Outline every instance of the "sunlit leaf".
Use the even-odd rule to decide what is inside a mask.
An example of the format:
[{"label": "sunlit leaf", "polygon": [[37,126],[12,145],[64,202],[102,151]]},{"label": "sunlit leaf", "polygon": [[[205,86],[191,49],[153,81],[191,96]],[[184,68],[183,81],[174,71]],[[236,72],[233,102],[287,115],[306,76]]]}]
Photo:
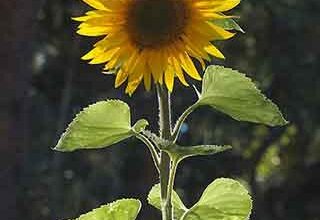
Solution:
[{"label": "sunlit leaf", "polygon": [[[183,214],[187,211],[187,208],[186,208],[176,192],[174,190],[172,196],[172,201],[174,212],[174,219],[180,219]],[[161,199],[160,184],[156,184],[151,190],[149,193],[148,197],[148,201],[151,205],[160,210],[161,210]]]},{"label": "sunlit leaf", "polygon": [[276,105],[270,100],[265,97],[256,87],[250,79],[243,74],[231,69],[220,66],[209,66],[204,75],[201,95],[198,102],[199,105],[208,105],[226,114],[239,121],[245,121],[265,124],[271,126],[284,125],[288,123],[284,118]]},{"label": "sunlit leaf", "polygon": [[130,107],[125,103],[118,100],[110,100],[106,101],[101,101],[89,106],[79,113],[73,121],[71,122],[66,131],[61,137],[55,149],[59,151],[73,151],[79,149],[88,149],[103,148],[109,146],[134,135],[135,133],[143,130],[148,125],[147,121],[143,119],[138,121],[136,125],[132,128],[131,126]]},{"label": "sunlit leaf", "polygon": [[99,208],[95,209],[90,212],[86,213],[75,219],[76,220],[110,220],[135,220],[141,208],[141,203],[139,200],[133,199],[123,199],[104,205]]},{"label": "sunlit leaf", "polygon": [[203,193],[199,201],[190,209],[185,213],[181,220],[245,220],[249,219],[252,207],[252,201],[250,196],[245,188],[238,182],[234,180],[225,178],[221,178],[216,180],[207,187]]}]

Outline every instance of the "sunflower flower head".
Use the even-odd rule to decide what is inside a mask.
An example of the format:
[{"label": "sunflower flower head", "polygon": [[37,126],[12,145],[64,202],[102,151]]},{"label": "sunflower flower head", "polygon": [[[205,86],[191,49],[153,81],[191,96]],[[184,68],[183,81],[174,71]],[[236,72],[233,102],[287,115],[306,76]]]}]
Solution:
[{"label": "sunflower flower head", "polygon": [[83,16],[73,19],[80,22],[78,34],[87,36],[102,37],[82,59],[89,60],[89,64],[105,64],[104,71],[112,71],[116,72],[115,87],[118,87],[127,81],[126,93],[131,95],[143,80],[146,89],[150,90],[152,82],[166,85],[169,91],[173,91],[174,79],[178,78],[183,85],[188,86],[184,73],[194,79],[202,80],[195,66],[195,62],[199,62],[204,69],[206,60],[210,62],[210,56],[224,58],[223,54],[211,43],[217,40],[223,40],[231,38],[234,34],[216,25],[211,21],[230,18],[222,13],[234,8],[241,0],[82,0],[94,9]]}]

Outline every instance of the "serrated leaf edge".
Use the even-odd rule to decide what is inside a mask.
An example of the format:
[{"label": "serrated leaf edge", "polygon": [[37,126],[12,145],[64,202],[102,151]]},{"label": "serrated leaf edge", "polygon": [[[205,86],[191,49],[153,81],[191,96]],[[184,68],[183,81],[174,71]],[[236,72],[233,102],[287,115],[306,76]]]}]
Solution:
[{"label": "serrated leaf edge", "polygon": [[[222,69],[234,72],[234,74],[236,73],[243,76],[253,88],[257,90],[257,94],[261,96],[264,102],[267,102],[273,106],[281,118],[283,122],[280,124],[277,125],[282,126],[283,126],[288,124],[289,122],[284,117],[278,106],[270,99],[263,94],[262,92],[256,85],[252,80],[252,79],[246,76],[246,74],[242,73],[237,70],[230,68],[222,66],[216,65],[210,65],[212,66],[208,66],[205,72],[203,79],[201,94],[200,94],[198,102],[197,100],[197,105],[201,106],[202,105],[209,105],[205,103],[205,100],[208,99],[212,98],[212,96],[203,96],[204,87],[205,79],[206,78],[205,75],[208,74],[209,69]],[[229,115],[231,117],[235,120],[240,121],[242,121],[234,117]],[[275,126],[269,123],[267,125],[271,126]],[[211,106],[214,107],[217,111],[221,111],[215,108],[215,106]],[[218,97],[222,97],[224,96],[220,96]],[[214,79],[213,82],[215,81]]]},{"label": "serrated leaf edge", "polygon": [[[204,194],[209,187],[210,186],[220,180],[231,180],[233,182],[246,190],[246,196],[247,194],[250,202],[250,204],[249,211],[247,217],[246,215],[246,220],[249,220],[250,217],[252,212],[253,205],[253,201],[251,196],[248,191],[242,184],[235,180],[230,178],[221,177],[216,179],[206,187],[198,201],[189,209],[183,215],[180,220],[185,220],[185,218],[190,211],[191,213],[193,208],[194,209],[198,204],[201,200],[203,198]],[[218,208],[217,210],[219,210]]]},{"label": "serrated leaf edge", "polygon": [[[106,99],[108,100],[99,101],[95,103],[89,105],[85,107],[79,112],[78,112],[69,124],[63,133],[60,137],[57,144],[56,145],[53,149],[54,150],[62,152],[66,152],[68,150],[64,150],[59,146],[61,145],[63,140],[69,133],[71,129],[79,123],[79,117],[80,117],[85,114],[87,114],[86,110],[87,111],[91,108],[97,105],[99,105],[103,103],[109,104],[110,103],[121,103],[125,105],[129,110],[130,112],[130,108],[128,104],[121,100],[117,99]],[[125,135],[126,133],[130,136],[126,138],[128,138],[133,135],[134,135],[134,131],[133,133],[132,130],[132,127],[128,127],[128,132],[125,132],[120,135]],[[131,124],[131,116],[130,114],[129,121],[130,126]],[[132,134],[132,135],[129,134],[132,132]],[[102,147],[104,146],[99,146]],[[100,147],[95,147],[98,148]]]},{"label": "serrated leaf edge", "polygon": [[127,199],[119,199],[114,201],[107,204],[101,205],[100,207],[92,209],[92,210],[86,213],[81,214],[80,216],[73,220],[77,220],[81,218],[81,217],[93,212],[94,212],[99,209],[102,208],[107,208],[111,206],[116,203],[124,201],[129,201],[138,202],[139,206],[135,218],[136,219],[141,209],[142,205],[141,201],[137,199],[129,198],[125,198]]}]

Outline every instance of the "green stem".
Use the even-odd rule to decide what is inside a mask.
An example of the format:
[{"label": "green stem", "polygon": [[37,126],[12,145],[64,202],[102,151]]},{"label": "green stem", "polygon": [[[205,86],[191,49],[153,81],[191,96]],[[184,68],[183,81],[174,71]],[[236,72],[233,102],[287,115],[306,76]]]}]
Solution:
[{"label": "green stem", "polygon": [[[162,220],[172,220],[172,211],[171,198],[168,198],[168,187],[170,167],[170,159],[167,153],[161,150],[160,161],[160,180],[161,196],[161,200]],[[160,137],[167,140],[171,140],[171,116],[170,95],[167,89],[161,85],[157,85],[157,89],[159,108],[159,117]]]},{"label": "green stem", "polygon": [[161,138],[170,139],[171,135],[171,109],[170,94],[166,88],[160,85],[157,85],[157,89],[159,108],[159,118],[160,136]]},{"label": "green stem", "polygon": [[183,124],[183,123],[189,115],[190,114],[198,107],[198,104],[196,103],[192,105],[185,110],[179,118],[176,123],[173,131],[172,138],[174,143],[176,142],[180,131]]},{"label": "green stem", "polygon": [[174,216],[172,204],[172,194],[174,186],[174,182],[176,174],[178,164],[178,160],[173,160],[171,163],[169,179],[168,183],[167,194],[167,202],[169,207],[171,211],[172,220],[173,218],[174,220]]},{"label": "green stem", "polygon": [[145,143],[149,150],[152,156],[153,161],[158,172],[159,174],[160,172],[160,159],[157,151],[155,147],[148,138],[143,135],[143,134],[138,133],[137,132],[136,137],[144,143]]}]

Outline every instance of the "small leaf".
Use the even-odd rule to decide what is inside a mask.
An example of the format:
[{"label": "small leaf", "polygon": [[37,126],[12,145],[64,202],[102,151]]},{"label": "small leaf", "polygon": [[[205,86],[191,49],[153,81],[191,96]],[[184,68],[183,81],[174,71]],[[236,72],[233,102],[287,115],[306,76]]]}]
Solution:
[{"label": "small leaf", "polygon": [[[135,134],[131,127],[130,107],[125,103],[118,100],[109,100],[107,101],[101,101],[89,106],[79,113],[73,121],[71,122],[66,131],[61,137],[55,149],[59,151],[72,151],[80,149],[90,149],[103,148],[109,146],[125,139]],[[147,124],[146,120],[138,121],[138,127],[139,133]]]},{"label": "small leaf", "polygon": [[202,87],[202,91],[201,96],[198,102],[198,105],[208,105],[226,114],[239,121],[245,121],[265,124],[271,126],[284,125],[288,123],[284,118],[276,105],[272,101],[268,99],[259,91],[251,80],[243,74],[231,69],[220,66],[209,66],[205,72]]},{"label": "small leaf", "polygon": [[175,156],[179,160],[181,160],[185,158],[193,156],[210,155],[216,154],[230,149],[233,147],[226,145],[227,146],[208,145],[203,145],[184,147],[176,145],[169,147],[167,151],[169,151],[170,154]]},{"label": "small leaf", "polygon": [[[149,193],[148,198],[148,203],[158,209],[161,210],[161,197],[160,184],[155,184]],[[180,219],[181,217],[188,209],[186,208],[176,192],[174,190],[172,196],[172,201],[174,212],[174,219]]]},{"label": "small leaf", "polygon": [[202,195],[199,201],[190,209],[185,213],[181,220],[235,220],[245,220],[249,219],[252,207],[252,201],[250,196],[245,188],[238,182],[231,179],[221,178],[216,180],[208,186]]},{"label": "small leaf", "polygon": [[104,220],[108,219],[121,220],[135,220],[141,208],[141,203],[139,200],[133,199],[122,199],[116,201],[100,207],[80,216],[79,218],[78,218],[74,220]]},{"label": "small leaf", "polygon": [[225,29],[226,30],[236,30],[240,32],[245,33],[245,31],[238,25],[240,24],[237,24],[235,20],[231,18],[227,18],[225,19],[217,19],[213,21],[213,23]]},{"label": "small leaf", "polygon": [[133,127],[133,130],[138,133],[139,133],[145,130],[145,128],[149,125],[148,121],[144,119],[141,119],[137,121]]}]

